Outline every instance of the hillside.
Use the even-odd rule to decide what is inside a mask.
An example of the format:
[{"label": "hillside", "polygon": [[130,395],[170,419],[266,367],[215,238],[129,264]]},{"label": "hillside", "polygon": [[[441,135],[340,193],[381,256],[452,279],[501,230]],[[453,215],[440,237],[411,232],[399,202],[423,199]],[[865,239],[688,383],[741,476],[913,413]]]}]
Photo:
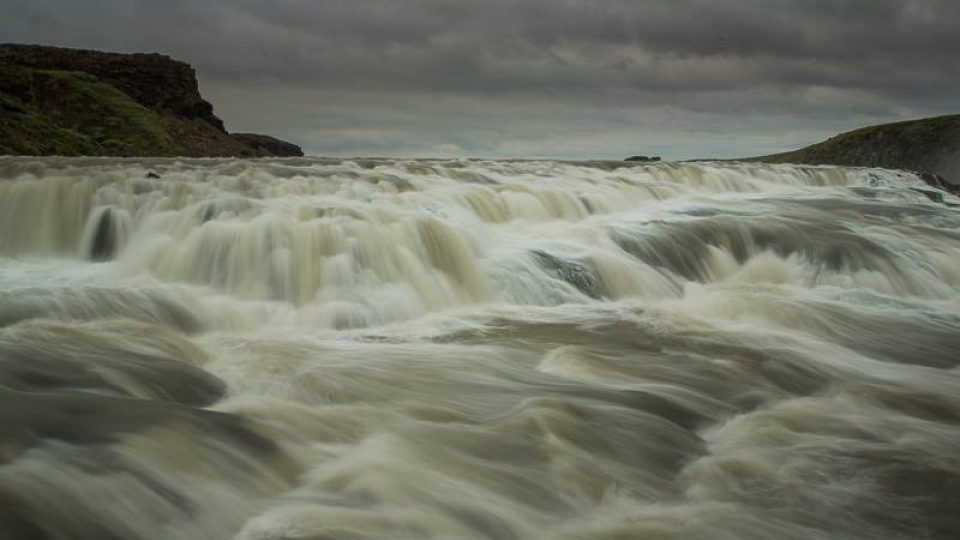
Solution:
[{"label": "hillside", "polygon": [[222,121],[214,114],[212,105],[201,97],[195,73],[191,66],[159,54],[123,54],[28,45],[2,44],[0,48],[0,155],[59,155],[232,157],[293,156],[303,155],[298,146],[265,136],[233,135],[227,132]]},{"label": "hillside", "polygon": [[840,134],[822,142],[792,152],[749,158],[744,161],[758,161],[776,163],[825,164],[850,166],[878,167],[927,173],[925,180],[931,183],[945,182],[955,191],[960,185],[960,115],[950,115],[867,127]]}]

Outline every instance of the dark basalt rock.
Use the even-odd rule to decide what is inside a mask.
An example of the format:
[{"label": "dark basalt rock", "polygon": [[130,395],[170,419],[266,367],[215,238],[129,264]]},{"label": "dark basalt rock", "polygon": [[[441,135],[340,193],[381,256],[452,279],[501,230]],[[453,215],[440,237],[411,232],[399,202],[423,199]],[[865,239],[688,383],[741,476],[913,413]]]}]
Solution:
[{"label": "dark basalt rock", "polygon": [[301,157],[304,155],[302,149],[296,145],[270,136],[250,133],[233,133],[230,137],[250,147],[256,151],[258,156],[267,157]]},{"label": "dark basalt rock", "polygon": [[536,258],[538,265],[555,278],[570,284],[589,297],[599,299],[603,297],[603,288],[600,281],[586,264],[576,261],[558,257],[541,250],[531,250],[532,255]]},{"label": "dark basalt rock", "polygon": [[911,190],[924,195],[933,202],[940,203],[944,203],[944,197],[942,193],[937,191],[928,190],[916,188],[911,188]]},{"label": "dark basalt rock", "polygon": [[94,261],[106,261],[113,258],[117,250],[116,225],[115,223],[116,219],[113,215],[113,210],[107,207],[101,215],[94,236],[90,249],[89,258]]},{"label": "dark basalt rock", "polygon": [[[943,177],[938,174],[927,172],[919,172],[918,174],[919,178],[929,185],[944,191],[960,196],[960,185],[950,183]],[[942,195],[938,194],[940,199],[934,202],[943,202],[943,198]]]}]

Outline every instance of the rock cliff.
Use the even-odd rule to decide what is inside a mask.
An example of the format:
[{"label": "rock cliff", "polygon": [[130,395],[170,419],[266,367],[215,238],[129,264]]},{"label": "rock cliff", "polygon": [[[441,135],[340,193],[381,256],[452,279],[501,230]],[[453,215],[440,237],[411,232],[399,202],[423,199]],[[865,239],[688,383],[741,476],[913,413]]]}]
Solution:
[{"label": "rock cliff", "polygon": [[160,54],[122,54],[31,45],[1,44],[0,49],[0,154],[27,155],[188,156],[222,156],[247,157],[304,155],[298,146],[261,135],[273,144],[253,143],[249,135],[235,136],[227,133],[222,120],[214,114],[213,106],[200,95],[194,69],[189,65]]},{"label": "rock cliff", "polygon": [[752,158],[747,160],[780,163],[825,164],[849,166],[877,167],[907,170],[922,173],[926,182],[956,191],[960,188],[960,115],[949,115],[862,128],[835,136],[823,142],[790,152]]}]

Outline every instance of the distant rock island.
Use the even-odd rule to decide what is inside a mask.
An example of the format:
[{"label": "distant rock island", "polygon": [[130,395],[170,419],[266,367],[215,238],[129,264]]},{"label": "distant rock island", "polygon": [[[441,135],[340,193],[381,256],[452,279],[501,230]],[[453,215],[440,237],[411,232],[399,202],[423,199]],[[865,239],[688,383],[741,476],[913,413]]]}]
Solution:
[{"label": "distant rock island", "polygon": [[159,54],[125,54],[21,44],[0,44],[0,155],[244,157],[303,156],[302,150],[296,145],[264,135],[228,133],[221,119],[214,114],[212,105],[200,96],[195,71],[190,65]]},{"label": "distant rock island", "polygon": [[744,159],[743,161],[756,161],[774,163],[824,164],[847,166],[877,167],[917,172],[928,183],[949,191],[959,192],[960,188],[960,115],[949,115],[868,127],[840,134],[820,143],[790,152]]}]

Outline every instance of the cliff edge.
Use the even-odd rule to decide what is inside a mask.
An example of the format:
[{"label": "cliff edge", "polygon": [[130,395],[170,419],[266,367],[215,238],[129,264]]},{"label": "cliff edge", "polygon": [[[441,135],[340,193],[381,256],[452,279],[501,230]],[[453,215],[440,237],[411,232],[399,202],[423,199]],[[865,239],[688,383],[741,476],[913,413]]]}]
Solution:
[{"label": "cliff edge", "polygon": [[[303,156],[299,146],[265,136],[233,135],[227,132],[221,119],[214,114],[213,106],[200,95],[195,71],[190,65],[159,54],[123,54],[32,45],[0,44],[0,155],[60,155],[228,157]],[[271,144],[253,143],[270,139]]]},{"label": "cliff edge", "polygon": [[751,158],[743,160],[776,163],[823,164],[847,166],[877,167],[918,172],[929,183],[954,192],[960,191],[960,115],[949,115],[867,127],[840,134],[820,143],[791,152]]}]

